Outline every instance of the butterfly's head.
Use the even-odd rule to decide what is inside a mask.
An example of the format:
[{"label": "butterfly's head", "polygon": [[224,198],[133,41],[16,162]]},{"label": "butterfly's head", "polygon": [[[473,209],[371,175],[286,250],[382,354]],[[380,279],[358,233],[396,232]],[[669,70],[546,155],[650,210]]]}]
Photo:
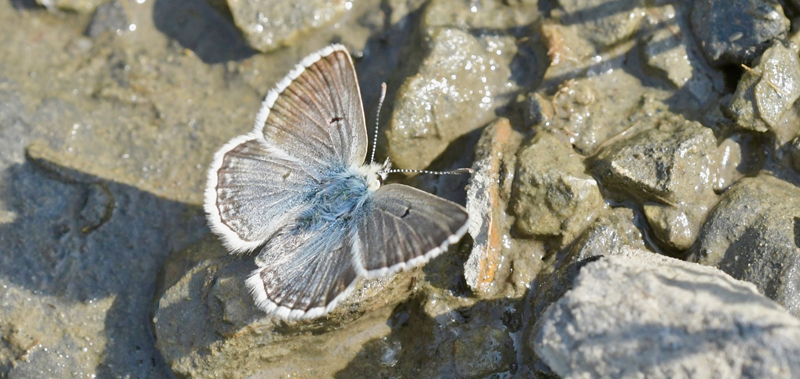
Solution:
[{"label": "butterfly's head", "polygon": [[367,184],[367,188],[371,191],[376,191],[385,181],[391,169],[391,164],[388,157],[384,164],[372,163],[363,165],[359,169],[359,173],[364,177]]}]

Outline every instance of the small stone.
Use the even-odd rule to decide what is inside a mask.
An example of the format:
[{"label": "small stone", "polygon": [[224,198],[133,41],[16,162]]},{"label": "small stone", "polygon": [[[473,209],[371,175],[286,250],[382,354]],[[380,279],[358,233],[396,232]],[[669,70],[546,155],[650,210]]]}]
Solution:
[{"label": "small stone", "polygon": [[504,252],[503,239],[509,239],[510,222],[505,212],[510,194],[511,174],[508,169],[515,166],[516,157],[514,152],[522,137],[513,130],[507,119],[501,119],[486,127],[476,148],[476,156],[473,165],[474,172],[471,177],[467,193],[467,209],[470,216],[469,234],[473,237],[473,247],[469,258],[464,267],[464,275],[468,285],[477,293],[490,292],[494,283],[495,275]]},{"label": "small stone", "polygon": [[734,279],[718,270],[661,256],[643,250],[627,249],[622,255],[609,256],[586,264],[572,284],[572,289],[543,313],[526,338],[527,346],[560,377],[631,377],[666,378],[683,377],[689,372],[692,378],[745,377],[793,378],[800,375],[800,321],[773,302],[760,294],[752,284]]},{"label": "small stone", "polygon": [[[603,151],[599,154],[592,170],[602,181],[604,187],[626,193],[644,201],[655,201],[666,203],[694,202],[696,197],[703,197],[713,194],[710,175],[712,160],[716,153],[716,139],[712,131],[696,122],[685,120],[681,115],[655,116],[631,127],[633,137],[605,146]],[[636,128],[645,129],[636,135]]]},{"label": "small stone", "polygon": [[518,161],[513,186],[512,211],[517,216],[514,226],[519,233],[528,236],[562,236],[564,246],[572,241],[606,206],[596,181],[585,173],[585,168],[580,157],[568,146],[549,133],[538,133],[527,146],[523,146],[517,154]]},{"label": "small stone", "polygon": [[35,0],[38,4],[51,10],[58,9],[73,11],[80,13],[91,13],[106,0]]},{"label": "small stone", "polygon": [[800,137],[796,137],[791,143],[789,148],[792,166],[796,172],[800,173]]},{"label": "small stone", "polygon": [[732,117],[741,127],[761,132],[765,132],[778,126],[784,115],[793,105],[800,96],[800,63],[796,53],[779,42],[775,42],[755,61],[755,65],[752,69],[746,70],[739,83],[728,110]]},{"label": "small stone", "polygon": [[564,25],[551,21],[543,21],[541,28],[541,33],[547,48],[547,52],[550,59],[550,65],[547,76],[556,77],[561,74],[584,66],[586,61],[591,57],[596,56],[597,52],[593,44],[589,41],[580,36],[579,28],[575,25]]},{"label": "small stone", "polygon": [[457,27],[464,30],[475,29],[506,29],[525,26],[535,22],[541,15],[536,2],[524,2],[514,3],[510,1],[493,0],[483,1],[459,0],[432,0],[427,3],[421,22],[422,28],[439,27]]},{"label": "small stone", "polygon": [[718,74],[707,67],[702,56],[697,55],[691,35],[685,31],[689,30],[683,9],[676,10],[673,5],[669,4],[659,8],[650,8],[648,12],[652,30],[645,37],[645,43],[641,45],[646,64],[653,68],[678,89],[686,88],[691,95],[703,105],[717,94],[717,88],[723,84],[716,85],[714,84],[722,81]]},{"label": "small stone", "polygon": [[640,0],[625,1],[605,0],[559,0],[559,4],[565,13],[561,16],[562,23],[566,25],[578,24],[581,36],[601,48],[617,44],[635,34],[638,30],[644,15],[644,1]]},{"label": "small stone", "polygon": [[98,7],[95,12],[93,17],[85,32],[88,37],[97,37],[104,32],[113,33],[121,33],[129,30],[129,24],[125,10],[121,3],[117,0],[113,0]]},{"label": "small stone", "polygon": [[236,25],[242,32],[251,47],[262,52],[269,52],[284,46],[290,46],[297,38],[306,34],[312,30],[333,22],[341,17],[344,12],[352,6],[353,2],[345,0],[314,0],[299,2],[276,0],[228,0],[228,5]]},{"label": "small stone", "polygon": [[454,341],[453,354],[458,377],[465,378],[485,378],[493,374],[509,371],[516,362],[516,355],[514,349],[514,343],[507,329],[501,326],[483,325],[472,329],[467,329]]},{"label": "small stone", "polygon": [[660,29],[648,37],[650,38],[644,46],[644,52],[647,60],[647,64],[662,71],[671,83],[678,88],[682,87],[693,78],[693,69],[686,46],[678,35],[668,29]]},{"label": "small stone", "polygon": [[763,167],[765,160],[765,150],[760,137],[744,133],[742,134],[735,134],[723,140],[718,146],[715,160],[716,164],[712,171],[714,179],[714,190],[718,192],[723,192],[736,182],[745,176],[752,175]]},{"label": "small stone", "polygon": [[[623,70],[614,70],[612,72],[576,79],[572,79],[561,82],[550,100],[553,117],[547,122],[539,126],[535,130],[546,130],[562,137],[562,140],[568,141],[580,152],[585,155],[591,155],[608,139],[618,135],[630,127],[630,120],[634,117],[620,117],[620,115],[634,115],[653,111],[650,107],[655,103],[661,103],[656,99],[667,98],[671,94],[661,90],[644,87],[639,79]],[[660,108],[654,110],[660,113]]]},{"label": "small stone", "polygon": [[783,305],[794,315],[800,317],[800,188],[777,178],[763,174],[753,178],[744,178],[725,192],[701,229],[697,244],[691,251],[690,260],[704,264],[717,267],[736,278],[754,283],[763,294]]},{"label": "small stone", "polygon": [[552,103],[537,93],[530,93],[523,97],[521,101],[518,101],[518,107],[523,124],[526,129],[531,129],[548,121],[555,116]]},{"label": "small stone", "polygon": [[387,134],[389,155],[393,163],[402,168],[425,168],[445,150],[448,144],[460,136],[485,125],[496,117],[495,110],[502,93],[510,89],[506,85],[510,76],[508,67],[497,54],[490,53],[477,38],[468,33],[457,29],[435,28],[431,32],[428,44],[431,52],[422,60],[418,73],[406,79],[396,96]]},{"label": "small stone", "polygon": [[735,64],[748,64],[765,50],[771,41],[785,34],[788,30],[790,22],[786,17],[781,6],[777,1],[767,0],[698,0],[693,2],[691,17],[692,28],[705,54],[714,65]]},{"label": "small stone", "polygon": [[683,251],[691,247],[695,240],[708,208],[706,208],[701,212],[691,212],[681,208],[684,207],[676,207],[669,205],[651,202],[644,204],[643,209],[649,225],[651,226],[656,237],[668,246],[671,250]]},{"label": "small stone", "polygon": [[614,208],[608,214],[604,214],[597,218],[594,223],[585,230],[568,251],[561,265],[576,263],[586,259],[603,255],[619,255],[624,247],[645,248],[642,234],[634,222],[635,216],[633,210],[626,208]]},{"label": "small stone", "polygon": [[[449,291],[423,284],[421,289],[412,298],[396,307],[392,315],[368,329],[362,327],[363,333],[388,325],[391,329],[391,334],[385,337],[375,338],[365,344],[356,357],[348,361],[346,369],[338,370],[327,377],[356,378],[390,378],[402,373],[414,378],[456,378],[473,379],[510,377],[515,370],[517,361],[514,346],[514,328],[505,321],[515,313],[514,301],[510,299],[498,299],[490,303],[465,296],[455,296]],[[299,356],[308,356],[316,362],[323,356],[331,356],[329,344],[322,345],[324,351],[301,346]],[[351,332],[349,326],[340,335],[343,340],[357,339],[358,334]]]}]

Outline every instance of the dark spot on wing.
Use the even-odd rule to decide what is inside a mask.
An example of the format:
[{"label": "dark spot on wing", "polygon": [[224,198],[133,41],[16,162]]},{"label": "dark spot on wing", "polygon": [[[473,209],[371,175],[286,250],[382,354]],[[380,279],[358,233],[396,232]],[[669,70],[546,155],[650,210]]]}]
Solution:
[{"label": "dark spot on wing", "polygon": [[410,209],[411,208],[407,207],[404,212],[400,217],[401,219],[404,218],[409,215],[410,211]]},{"label": "dark spot on wing", "polygon": [[333,118],[332,118],[329,123],[331,125],[335,123],[343,120],[343,118],[338,116]]}]

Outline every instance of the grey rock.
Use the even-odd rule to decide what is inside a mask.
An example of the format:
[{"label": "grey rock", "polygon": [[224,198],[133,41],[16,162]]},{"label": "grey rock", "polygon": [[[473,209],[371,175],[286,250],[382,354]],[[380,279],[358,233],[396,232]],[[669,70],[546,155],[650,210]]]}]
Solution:
[{"label": "grey rock", "polygon": [[590,258],[606,255],[620,255],[625,247],[644,249],[645,245],[641,234],[634,221],[634,211],[627,208],[615,208],[597,218],[572,245],[567,251],[559,266],[565,267]]},{"label": "grey rock", "polygon": [[690,259],[703,264],[715,266],[736,278],[754,283],[762,293],[786,307],[794,315],[800,317],[800,237],[800,188],[794,185],[768,175],[762,175],[752,178],[744,178],[725,192],[719,203],[710,214],[700,233],[697,244],[691,251]]},{"label": "grey rock", "polygon": [[783,116],[793,105],[800,96],[800,63],[796,53],[779,42],[774,42],[754,63],[754,68],[745,72],[737,87],[728,110],[731,116],[739,126],[749,129],[764,132],[777,127],[783,120]]},{"label": "grey rock", "polygon": [[514,229],[526,236],[561,236],[563,245],[570,243],[606,206],[596,181],[585,173],[585,168],[579,155],[551,134],[547,133],[538,133],[531,142],[521,148],[517,154],[517,166],[513,184],[512,211],[516,217]]},{"label": "grey rock", "polygon": [[228,5],[236,25],[242,31],[250,46],[263,52],[268,52],[283,46],[291,45],[294,40],[314,29],[335,21],[352,6],[353,2],[341,0],[318,0],[299,2],[290,2],[278,0],[229,0]]},{"label": "grey rock", "polygon": [[498,51],[509,52],[497,45],[485,47],[479,39],[462,30],[446,28],[433,28],[426,40],[428,53],[422,61],[417,73],[407,78],[396,94],[387,133],[388,143],[388,155],[395,164],[402,168],[425,168],[455,139],[486,124],[495,118],[495,112],[502,94],[511,89],[507,84],[510,76],[510,71],[502,56],[492,53]]},{"label": "grey rock", "polygon": [[[303,373],[302,377],[331,376],[349,362],[368,339],[384,337],[390,331],[385,322],[395,305],[404,300],[412,287],[413,271],[363,282],[350,297],[341,303],[326,317],[308,321],[286,322],[268,317],[256,308],[243,280],[256,268],[251,258],[238,259],[230,256],[214,236],[209,236],[198,243],[173,254],[165,264],[164,275],[153,320],[158,347],[173,372],[184,377],[210,378],[225,374],[236,379],[256,375],[276,375],[294,373]],[[328,346],[340,352],[324,359],[324,364],[309,364],[317,355],[308,351],[310,346]],[[299,367],[307,367],[309,371],[294,372]]]},{"label": "grey rock", "polygon": [[617,44],[635,34],[638,30],[644,15],[644,1],[640,0],[621,1],[607,0],[558,0],[559,4],[564,13],[561,17],[561,22],[568,25],[578,23],[581,36],[601,48]]},{"label": "grey rock", "polygon": [[789,27],[789,21],[784,14],[782,7],[777,1],[769,0],[699,0],[693,2],[691,17],[692,29],[708,59],[716,65],[731,64],[748,64],[765,50],[771,41],[785,34]]},{"label": "grey rock", "polygon": [[[631,126],[631,138],[607,145],[599,154],[592,169],[604,187],[636,198],[644,204],[645,215],[657,238],[671,249],[684,250],[691,246],[708,211],[715,201],[711,172],[716,162],[716,140],[711,130],[695,122],[688,121],[679,116],[669,114],[642,120],[638,125]],[[636,134],[637,127],[645,130]]]},{"label": "grey rock", "polygon": [[97,37],[104,32],[120,34],[129,29],[129,22],[124,8],[118,0],[113,1],[100,5],[96,10],[89,25],[84,33],[90,37]]},{"label": "grey rock", "polygon": [[771,378],[791,378],[800,375],[800,321],[775,303],[761,295],[752,284],[736,280],[716,269],[675,260],[640,250],[629,249],[622,255],[606,257],[584,265],[573,284],[573,288],[549,308],[538,320],[526,340],[527,345],[558,375],[565,378],[591,377],[708,378],[724,377]]}]

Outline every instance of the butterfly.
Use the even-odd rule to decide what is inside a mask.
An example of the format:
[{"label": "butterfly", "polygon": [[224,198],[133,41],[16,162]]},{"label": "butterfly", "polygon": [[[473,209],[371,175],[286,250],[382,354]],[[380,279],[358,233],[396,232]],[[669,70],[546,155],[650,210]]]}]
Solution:
[{"label": "butterfly", "polygon": [[305,58],[266,96],[251,132],[233,139],[216,152],[209,170],[204,205],[210,227],[233,254],[259,250],[254,262],[259,267],[245,280],[258,308],[272,316],[287,319],[309,319],[325,315],[352,291],[359,278],[373,278],[394,273],[426,262],[460,240],[467,230],[468,214],[462,206],[406,185],[383,183],[392,171],[389,159],[383,164],[366,161],[368,139],[363,105],[352,57],[343,45],[331,45]]}]

